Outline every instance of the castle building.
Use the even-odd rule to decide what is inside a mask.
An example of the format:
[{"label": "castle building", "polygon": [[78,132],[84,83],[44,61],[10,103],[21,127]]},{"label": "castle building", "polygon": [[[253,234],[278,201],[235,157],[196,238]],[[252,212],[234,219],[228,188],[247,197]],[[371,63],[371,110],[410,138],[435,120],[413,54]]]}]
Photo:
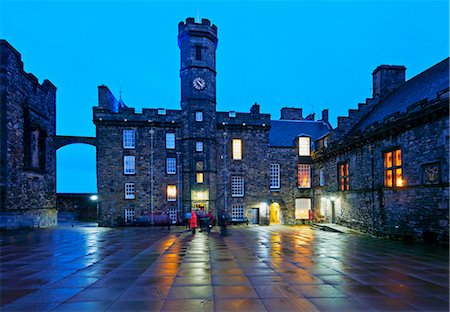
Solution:
[{"label": "castle building", "polygon": [[283,223],[295,223],[312,217],[312,190],[311,152],[314,146],[313,142],[327,134],[331,129],[328,119],[328,110],[323,110],[321,119],[316,121],[313,114],[303,118],[301,108],[282,108],[280,120],[271,120],[270,115],[261,113],[259,105],[255,103],[248,113],[234,112],[221,112],[216,110],[216,68],[217,28],[206,19],[197,24],[192,17],[179,24],[178,42],[181,53],[181,110],[143,109],[141,114],[116,99],[106,86],[99,86],[99,104],[93,110],[97,142],[97,174],[99,201],[99,225],[104,226],[115,226],[141,220],[147,220],[151,223],[158,222],[160,215],[169,211],[173,222],[179,222],[185,212],[194,209],[212,212],[216,216],[221,211],[225,211],[231,221],[249,221],[256,224]]},{"label": "castle building", "polygon": [[56,225],[57,221],[56,200],[56,154],[54,148],[56,87],[47,79],[41,85],[33,74],[25,72],[20,53],[16,50],[5,40],[0,40],[0,97],[1,101],[0,124],[0,228],[43,227]]},{"label": "castle building", "polygon": [[448,58],[405,82],[405,66],[378,66],[373,73],[373,97],[360,104],[357,110],[349,110],[349,117],[340,117],[336,128],[315,143],[319,146],[312,155],[314,194],[314,207],[316,218],[357,228],[378,235],[394,235],[429,241],[448,241],[449,213],[449,60]]}]

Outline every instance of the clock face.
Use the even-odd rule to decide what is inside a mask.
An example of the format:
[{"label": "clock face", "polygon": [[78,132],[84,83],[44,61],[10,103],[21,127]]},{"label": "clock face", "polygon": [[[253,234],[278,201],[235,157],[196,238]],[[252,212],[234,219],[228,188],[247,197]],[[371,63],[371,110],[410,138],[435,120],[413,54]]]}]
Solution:
[{"label": "clock face", "polygon": [[206,87],[206,83],[204,79],[205,78],[200,77],[196,77],[195,79],[194,77],[192,84],[193,82],[193,87],[198,90],[202,90]]}]

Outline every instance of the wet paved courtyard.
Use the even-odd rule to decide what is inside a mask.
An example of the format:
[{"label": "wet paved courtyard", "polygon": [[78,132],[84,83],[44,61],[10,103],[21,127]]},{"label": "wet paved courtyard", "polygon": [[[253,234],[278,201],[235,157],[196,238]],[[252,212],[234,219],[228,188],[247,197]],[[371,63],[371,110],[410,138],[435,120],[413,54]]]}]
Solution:
[{"label": "wet paved courtyard", "polygon": [[198,233],[194,236],[181,227],[174,227],[169,231],[165,228],[122,228],[112,229],[78,225],[33,231],[4,232],[1,236],[1,311],[278,311],[449,311],[449,273],[448,250],[441,247],[426,247],[350,234],[327,232],[304,226],[257,226],[229,228],[229,235],[223,238],[217,233]]}]

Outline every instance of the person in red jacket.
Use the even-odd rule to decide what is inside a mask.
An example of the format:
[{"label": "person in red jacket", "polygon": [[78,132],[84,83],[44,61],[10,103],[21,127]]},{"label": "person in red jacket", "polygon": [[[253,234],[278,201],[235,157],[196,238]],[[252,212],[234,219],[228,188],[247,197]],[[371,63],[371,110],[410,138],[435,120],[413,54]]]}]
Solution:
[{"label": "person in red jacket", "polygon": [[192,233],[195,234],[196,228],[198,227],[197,222],[197,216],[194,210],[192,210],[191,213],[191,219],[189,220],[190,224],[190,228],[192,229]]}]

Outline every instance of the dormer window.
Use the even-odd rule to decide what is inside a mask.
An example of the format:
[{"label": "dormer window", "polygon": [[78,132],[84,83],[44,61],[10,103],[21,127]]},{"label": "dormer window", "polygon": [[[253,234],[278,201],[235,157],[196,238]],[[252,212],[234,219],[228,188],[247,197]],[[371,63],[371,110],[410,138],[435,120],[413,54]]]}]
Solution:
[{"label": "dormer window", "polygon": [[310,156],[311,148],[311,144],[310,137],[302,136],[298,138],[298,148],[299,156]]}]

